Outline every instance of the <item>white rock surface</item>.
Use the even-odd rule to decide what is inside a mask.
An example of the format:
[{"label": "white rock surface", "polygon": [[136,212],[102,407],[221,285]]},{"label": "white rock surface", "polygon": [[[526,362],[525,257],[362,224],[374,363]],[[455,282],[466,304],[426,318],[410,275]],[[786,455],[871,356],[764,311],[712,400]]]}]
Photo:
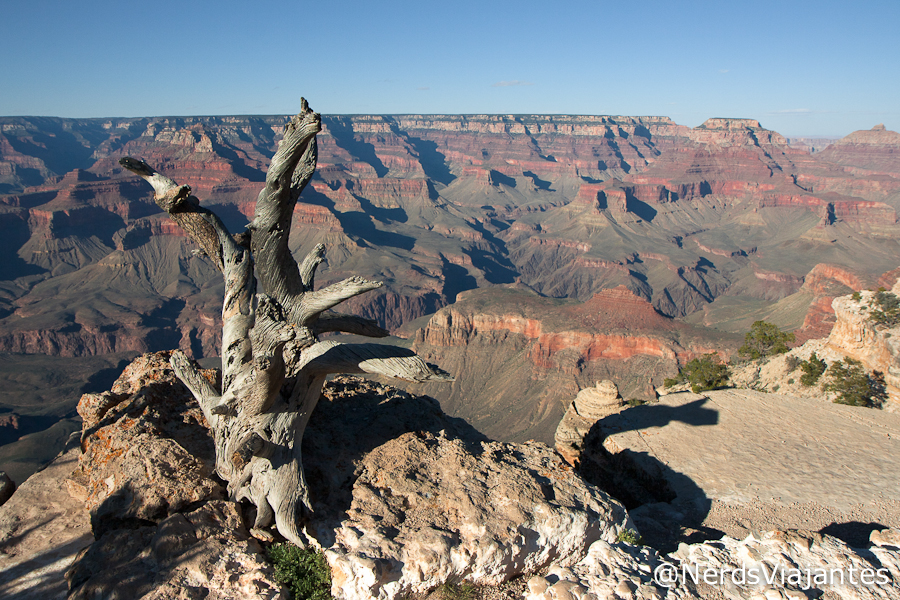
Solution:
[{"label": "white rock surface", "polygon": [[614,542],[620,529],[631,526],[624,508],[598,489],[585,483],[555,452],[540,443],[512,444],[454,439],[428,433],[409,433],[383,444],[365,457],[353,489],[353,503],[338,531],[336,543],[325,553],[332,570],[334,597],[344,600],[387,599],[411,592],[425,592],[449,581],[467,580],[477,584],[499,584],[516,575],[534,573],[554,561],[563,566],[577,564],[593,541]]},{"label": "white rock surface", "polygon": [[[569,569],[554,564],[544,576],[532,577],[525,600],[668,599],[701,598],[705,599],[754,600],[833,598],[853,600],[884,600],[900,598],[900,549],[888,542],[896,542],[900,536],[895,529],[872,533],[873,544],[866,550],[854,550],[836,538],[816,533],[793,531],[774,531],[740,541],[727,537],[717,541],[682,546],[672,555],[660,556],[654,550],[621,544],[594,543],[584,559]],[[658,575],[665,571],[677,577],[666,581]]]}]

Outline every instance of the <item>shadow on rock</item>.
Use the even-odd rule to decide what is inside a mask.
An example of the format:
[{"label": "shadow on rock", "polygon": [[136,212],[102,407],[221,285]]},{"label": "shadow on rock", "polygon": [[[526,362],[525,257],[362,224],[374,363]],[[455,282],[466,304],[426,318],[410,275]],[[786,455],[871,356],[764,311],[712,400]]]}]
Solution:
[{"label": "shadow on rock", "polygon": [[577,470],[587,480],[605,491],[625,505],[647,544],[664,552],[674,551],[680,542],[691,543],[722,537],[724,532],[701,526],[711,507],[711,501],[700,487],[689,477],[672,469],[649,453],[617,448],[608,449],[607,438],[610,434],[665,426],[675,420],[693,426],[707,426],[718,424],[718,411],[703,406],[709,399],[703,398],[680,407],[649,404],[633,407],[598,420],[585,436]]},{"label": "shadow on rock", "polygon": [[483,451],[481,443],[490,440],[464,420],[446,415],[436,400],[427,396],[415,396],[401,390],[360,378],[341,376],[327,384],[305,432],[303,442],[303,459],[304,471],[309,485],[315,520],[339,520],[351,505],[353,484],[358,475],[359,465],[363,458],[376,448],[407,433],[425,433],[438,434],[442,431],[449,437],[461,440],[469,453],[480,455]]}]

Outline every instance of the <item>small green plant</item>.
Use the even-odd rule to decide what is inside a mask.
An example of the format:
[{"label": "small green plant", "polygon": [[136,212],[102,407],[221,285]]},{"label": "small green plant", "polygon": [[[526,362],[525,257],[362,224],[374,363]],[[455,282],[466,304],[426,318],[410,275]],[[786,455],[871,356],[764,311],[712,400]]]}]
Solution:
[{"label": "small green plant", "polygon": [[830,380],[821,386],[824,391],[839,394],[833,402],[852,406],[875,407],[880,407],[887,397],[882,374],[878,370],[868,375],[860,361],[848,357],[833,364],[829,372]]},{"label": "small green plant", "polygon": [[787,384],[789,385],[793,385],[795,381],[794,378],[790,378],[787,380]]},{"label": "small green plant", "polygon": [[331,600],[330,590],[331,586],[330,570],[322,553],[301,548],[289,543],[283,543],[274,545],[268,548],[267,553],[268,558],[274,564],[276,580],[288,587],[294,600]]},{"label": "small green plant", "polygon": [[719,389],[727,386],[730,373],[726,365],[721,362],[718,355],[714,353],[709,353],[688,362],[681,370],[676,378],[669,378],[663,383],[668,387],[684,382],[690,383],[693,392],[698,393],[703,391]]},{"label": "small green plant", "polygon": [[441,595],[444,600],[470,600],[475,597],[476,586],[466,581],[459,583],[447,582],[440,587]]},{"label": "small green plant", "polygon": [[622,542],[627,543],[633,545],[643,545],[643,540],[641,536],[635,531],[631,529],[623,529],[618,532],[616,542]]},{"label": "small green plant", "polygon": [[874,295],[874,304],[868,318],[872,322],[890,327],[900,324],[900,297],[881,288]]},{"label": "small green plant", "polygon": [[827,368],[825,361],[817,357],[814,351],[808,360],[801,363],[800,367],[803,372],[800,378],[800,383],[806,387],[810,387],[816,384],[821,376]]},{"label": "small green plant", "polygon": [[643,405],[647,403],[646,401],[638,398],[630,398],[627,402],[628,405],[633,407]]},{"label": "small green plant", "polygon": [[854,291],[851,296],[852,300],[858,302],[861,300],[861,295],[859,291]]},{"label": "small green plant", "polygon": [[795,338],[793,333],[782,332],[776,325],[763,321],[755,321],[751,327],[750,331],[745,334],[745,343],[738,350],[739,355],[752,360],[772,355],[789,352],[788,344],[794,342]]}]

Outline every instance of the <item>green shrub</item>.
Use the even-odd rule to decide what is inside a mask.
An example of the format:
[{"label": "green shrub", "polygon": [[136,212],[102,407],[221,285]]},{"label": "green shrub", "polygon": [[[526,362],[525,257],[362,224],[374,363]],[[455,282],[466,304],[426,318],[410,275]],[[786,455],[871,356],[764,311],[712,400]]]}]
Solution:
[{"label": "green shrub", "polygon": [[727,386],[730,373],[726,365],[720,362],[719,356],[713,352],[698,358],[693,359],[684,366],[677,377],[673,379],[666,379],[664,383],[667,387],[684,382],[689,382],[694,393],[722,388]]},{"label": "green shrub", "polygon": [[456,583],[449,582],[442,585],[440,588],[442,598],[446,600],[470,600],[475,597],[476,586],[468,582]]},{"label": "green shrub", "polygon": [[275,567],[276,580],[289,587],[293,600],[330,600],[332,597],[330,593],[331,584],[330,577],[330,570],[323,554],[312,550],[303,549],[289,543],[271,545],[266,554]]},{"label": "green shrub", "polygon": [[803,372],[800,379],[800,383],[805,386],[809,387],[817,383],[821,375],[825,372],[827,365],[824,360],[818,358],[814,351],[808,360],[801,363],[800,367]]},{"label": "green shrub", "polygon": [[839,395],[833,402],[853,406],[880,407],[887,397],[882,374],[876,370],[870,375],[865,371],[861,362],[848,357],[833,364],[829,372],[830,380],[821,386],[825,392],[834,392]]},{"label": "green shrub", "polygon": [[860,292],[856,291],[854,291],[851,296],[852,300],[858,302],[861,300],[861,296]]},{"label": "green shrub", "polygon": [[751,327],[750,331],[746,333],[744,344],[738,350],[738,354],[751,360],[782,353],[789,352],[788,344],[796,340],[793,333],[782,332],[776,325],[762,321],[755,321]]},{"label": "green shrub", "polygon": [[622,542],[627,543],[633,545],[643,545],[643,540],[641,536],[635,531],[631,529],[623,529],[618,532],[617,537],[617,542]]},{"label": "green shrub", "polygon": [[900,297],[890,292],[880,289],[874,296],[874,306],[869,315],[868,319],[875,323],[884,325],[888,327],[893,327],[900,324]]}]

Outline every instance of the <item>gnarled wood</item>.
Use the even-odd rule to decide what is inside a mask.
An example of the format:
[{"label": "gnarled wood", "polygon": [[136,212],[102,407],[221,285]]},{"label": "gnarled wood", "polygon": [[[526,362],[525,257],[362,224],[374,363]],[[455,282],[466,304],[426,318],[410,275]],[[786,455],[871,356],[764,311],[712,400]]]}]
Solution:
[{"label": "gnarled wood", "polygon": [[256,505],[255,529],[275,525],[283,537],[304,546],[301,524],[305,514],[312,510],[302,466],[301,440],[328,374],[345,372],[380,374],[416,381],[452,379],[407,349],[373,344],[341,344],[333,340],[319,341],[320,333],[341,332],[376,337],[386,336],[388,332],[369,319],[332,312],[331,308],[350,298],[382,286],[356,276],[314,291],[315,271],[323,259],[325,247],[319,243],[298,266],[287,246],[296,199],[314,175],[317,158],[316,135],[321,128],[321,118],[301,99],[302,109],[288,124],[257,201],[256,211],[247,233],[234,237],[215,214],[201,206],[188,187],[174,182],[143,162],[126,156],[119,163],[151,183],[157,202],[189,235],[222,272],[226,284],[223,305],[222,383],[219,391],[181,351],[174,352],[170,360],[177,375],[197,399],[211,428],[216,448],[216,472],[228,482],[229,496]]}]

